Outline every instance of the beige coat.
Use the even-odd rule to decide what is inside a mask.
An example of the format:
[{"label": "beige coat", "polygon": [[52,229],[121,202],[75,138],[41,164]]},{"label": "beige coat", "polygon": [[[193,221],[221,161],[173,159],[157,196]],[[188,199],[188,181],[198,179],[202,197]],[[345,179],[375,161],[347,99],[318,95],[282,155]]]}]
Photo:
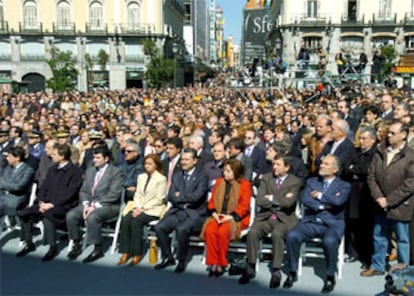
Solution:
[{"label": "beige coat", "polygon": [[145,192],[144,193],[144,188],[148,178],[148,173],[143,173],[138,176],[137,183],[137,188],[134,197],[133,201],[129,201],[125,207],[123,211],[123,215],[125,215],[134,208],[142,208],[144,213],[148,215],[153,216],[160,217],[165,209],[165,204],[164,200],[166,196],[167,192],[166,181],[166,177],[157,171],[155,171],[152,175]]}]

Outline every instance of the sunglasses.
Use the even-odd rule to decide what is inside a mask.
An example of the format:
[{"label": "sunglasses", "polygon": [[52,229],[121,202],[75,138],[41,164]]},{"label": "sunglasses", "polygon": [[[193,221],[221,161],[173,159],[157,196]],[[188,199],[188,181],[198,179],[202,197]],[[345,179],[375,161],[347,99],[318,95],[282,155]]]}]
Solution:
[{"label": "sunglasses", "polygon": [[129,153],[136,152],[136,150],[125,150],[125,153]]}]

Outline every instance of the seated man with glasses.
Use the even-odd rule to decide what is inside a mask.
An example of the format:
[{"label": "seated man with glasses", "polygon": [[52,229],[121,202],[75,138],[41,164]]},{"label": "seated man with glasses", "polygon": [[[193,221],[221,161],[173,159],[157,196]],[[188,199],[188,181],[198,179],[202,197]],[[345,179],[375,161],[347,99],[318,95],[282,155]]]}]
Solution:
[{"label": "seated man with glasses", "polygon": [[126,201],[133,199],[134,194],[136,190],[137,182],[138,175],[143,172],[143,168],[142,161],[140,157],[140,148],[138,143],[133,139],[127,139],[125,148],[124,152],[125,156],[125,161],[120,167],[123,173],[123,186],[125,190],[125,197]]}]

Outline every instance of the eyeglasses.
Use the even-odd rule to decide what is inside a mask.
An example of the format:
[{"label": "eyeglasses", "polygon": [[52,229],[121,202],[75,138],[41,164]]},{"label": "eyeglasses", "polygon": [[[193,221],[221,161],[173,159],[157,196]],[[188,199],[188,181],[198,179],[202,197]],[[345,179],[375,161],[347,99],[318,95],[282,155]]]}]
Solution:
[{"label": "eyeglasses", "polygon": [[138,152],[136,150],[125,150],[125,154],[126,153]]},{"label": "eyeglasses", "polygon": [[162,145],[155,145],[156,148],[162,148],[164,146]]}]

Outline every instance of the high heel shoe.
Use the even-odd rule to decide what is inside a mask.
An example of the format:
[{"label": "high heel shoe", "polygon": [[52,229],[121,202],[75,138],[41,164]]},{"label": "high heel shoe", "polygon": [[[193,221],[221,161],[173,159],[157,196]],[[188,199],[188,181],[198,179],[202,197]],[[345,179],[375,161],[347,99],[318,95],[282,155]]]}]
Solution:
[{"label": "high heel shoe", "polygon": [[130,254],[126,253],[124,253],[119,260],[117,264],[119,266],[125,264],[128,260],[130,258]]},{"label": "high heel shoe", "polygon": [[215,276],[217,271],[216,272],[216,267],[217,266],[213,265],[211,266],[210,267],[208,277],[212,277]]},{"label": "high heel shoe", "polygon": [[219,277],[223,275],[225,271],[225,268],[219,266],[216,271],[215,274],[216,277]]},{"label": "high heel shoe", "polygon": [[141,256],[134,256],[131,261],[129,265],[129,266],[133,266],[138,264],[140,262],[141,258]]}]

